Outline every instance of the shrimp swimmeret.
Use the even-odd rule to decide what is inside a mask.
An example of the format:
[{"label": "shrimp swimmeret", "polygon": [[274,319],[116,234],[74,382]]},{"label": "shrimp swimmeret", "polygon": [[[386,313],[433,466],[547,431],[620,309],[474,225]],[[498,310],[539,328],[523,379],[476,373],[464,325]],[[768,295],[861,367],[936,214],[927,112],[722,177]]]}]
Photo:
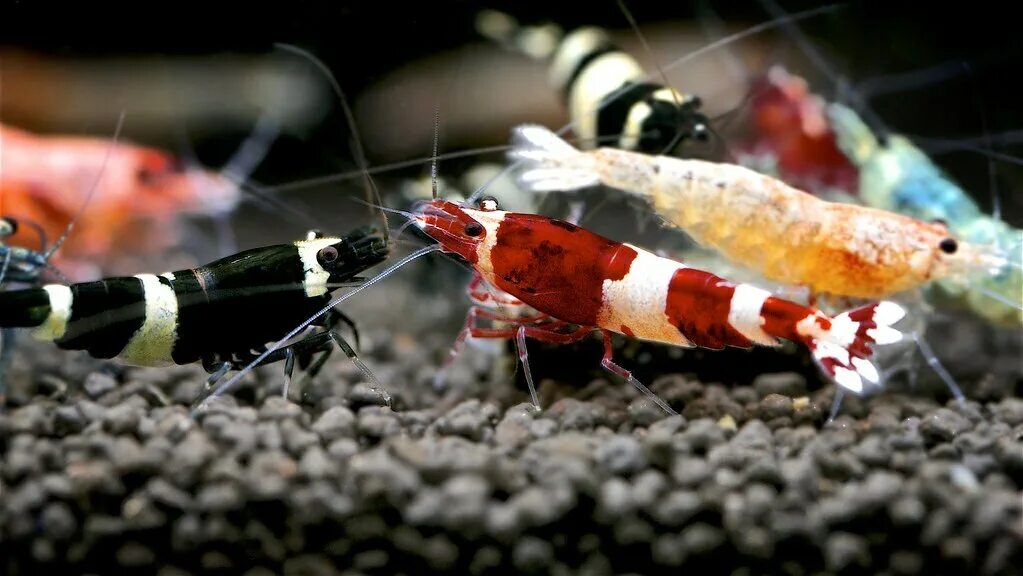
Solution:
[{"label": "shrimp swimmeret", "polygon": [[520,178],[533,191],[564,191],[602,184],[644,199],[667,221],[682,229],[700,243],[715,248],[729,258],[776,281],[809,287],[812,292],[859,298],[878,298],[917,288],[930,281],[963,275],[978,268],[997,268],[1005,263],[983,248],[957,241],[941,223],[929,223],[882,210],[826,201],[789,186],[779,180],[736,165],[643,154],[610,148],[581,152],[544,127],[531,125],[518,128],[512,157],[530,164]]}]

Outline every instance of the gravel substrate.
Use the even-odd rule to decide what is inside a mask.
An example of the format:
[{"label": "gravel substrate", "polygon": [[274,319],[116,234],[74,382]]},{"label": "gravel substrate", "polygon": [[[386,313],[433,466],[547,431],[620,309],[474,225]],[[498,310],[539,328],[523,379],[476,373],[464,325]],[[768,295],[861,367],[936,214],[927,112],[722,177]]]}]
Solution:
[{"label": "gravel substrate", "polygon": [[535,415],[508,379],[492,378],[493,358],[479,350],[466,355],[451,372],[449,389],[438,394],[431,386],[433,371],[452,336],[445,330],[419,337],[370,330],[367,339],[376,345],[365,356],[394,396],[389,408],[384,394],[358,382],[358,374],[340,354],[295,403],[278,397],[279,367],[265,368],[258,380],[191,421],[187,409],[204,375],[197,367],[117,371],[81,356],[23,341],[12,371],[11,407],[0,418],[0,571],[6,574],[98,572],[268,574],[391,573],[678,573],[682,567],[712,573],[958,573],[1013,574],[1023,563],[1023,401],[1015,396],[1020,376],[964,382],[975,399],[961,406],[922,394],[889,394],[848,402],[836,422],[824,424],[833,391],[793,371],[755,376],[749,383],[725,386],[670,372],[649,382],[682,414],[671,418],[618,382],[612,384],[580,365],[582,385],[543,384],[546,409]]}]

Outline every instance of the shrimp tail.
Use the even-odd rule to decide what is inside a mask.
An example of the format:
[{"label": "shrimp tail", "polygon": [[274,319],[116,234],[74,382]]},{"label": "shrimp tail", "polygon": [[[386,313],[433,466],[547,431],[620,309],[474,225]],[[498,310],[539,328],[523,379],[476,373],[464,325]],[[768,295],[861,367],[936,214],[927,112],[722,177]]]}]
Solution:
[{"label": "shrimp tail", "polygon": [[537,125],[523,125],[513,131],[513,147],[509,154],[510,159],[525,165],[525,169],[520,172],[518,178],[523,187],[535,192],[562,191],[580,189],[598,184],[600,180],[593,157],[577,149],[547,128]]},{"label": "shrimp tail", "polygon": [[877,367],[867,359],[873,354],[872,346],[890,344],[903,340],[903,333],[891,326],[904,317],[905,313],[903,308],[891,302],[881,301],[850,310],[831,318],[829,322],[821,322],[822,317],[818,315],[809,316],[797,326],[797,331],[803,338],[818,366],[839,386],[854,393],[862,393],[865,387],[864,381],[875,385],[880,384],[881,377]]}]

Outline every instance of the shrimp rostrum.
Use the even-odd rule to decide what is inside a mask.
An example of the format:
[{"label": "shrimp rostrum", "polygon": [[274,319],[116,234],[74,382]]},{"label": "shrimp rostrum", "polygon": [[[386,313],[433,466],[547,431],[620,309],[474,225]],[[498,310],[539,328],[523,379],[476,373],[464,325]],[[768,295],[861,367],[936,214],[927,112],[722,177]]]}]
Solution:
[{"label": "shrimp rostrum", "polygon": [[706,348],[776,346],[785,338],[807,347],[824,374],[843,389],[858,393],[881,379],[870,359],[873,345],[899,341],[903,334],[890,326],[905,314],[902,308],[891,302],[872,303],[831,318],[812,308],[778,298],[752,285],[731,283],[715,275],[651,253],[636,246],[611,240],[572,224],[544,216],[500,211],[492,198],[486,198],[477,209],[435,199],[411,215],[418,228],[438,242],[441,250],[467,262],[487,285],[536,310],[537,314],[501,315],[494,319],[511,326],[494,329],[477,328],[469,321],[468,332],[476,337],[514,338],[536,403],[525,344],[527,338],[556,343],[570,343],[598,331],[604,340],[603,368],[624,378],[670,413],[671,409],[612,359],[611,333],[677,346]]}]

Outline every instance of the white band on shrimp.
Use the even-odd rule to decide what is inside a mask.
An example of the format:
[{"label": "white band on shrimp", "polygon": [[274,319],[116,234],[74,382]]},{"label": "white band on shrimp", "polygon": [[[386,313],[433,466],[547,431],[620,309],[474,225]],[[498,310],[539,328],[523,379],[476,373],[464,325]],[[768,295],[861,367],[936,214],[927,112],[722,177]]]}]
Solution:
[{"label": "white band on shrimp", "polygon": [[768,291],[746,284],[738,284],[734,289],[729,308],[728,322],[735,330],[754,343],[769,346],[775,346],[779,344],[778,340],[765,332],[762,328],[764,321],[762,310],[764,303],[772,294]]}]

